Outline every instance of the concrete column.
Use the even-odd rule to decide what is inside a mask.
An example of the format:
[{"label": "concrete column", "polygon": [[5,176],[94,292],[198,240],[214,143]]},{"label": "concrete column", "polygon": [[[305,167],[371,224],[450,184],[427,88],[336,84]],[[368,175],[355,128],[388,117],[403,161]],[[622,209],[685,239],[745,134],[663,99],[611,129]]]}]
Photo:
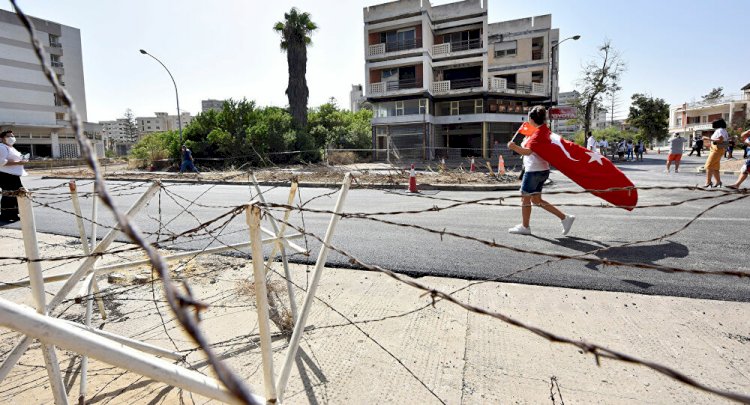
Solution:
[{"label": "concrete column", "polygon": [[52,132],[50,138],[51,138],[52,156],[54,158],[60,158],[61,155],[60,150],[59,137],[57,133],[56,132]]},{"label": "concrete column", "polygon": [[488,159],[488,151],[487,122],[482,122],[482,155],[484,159]]}]

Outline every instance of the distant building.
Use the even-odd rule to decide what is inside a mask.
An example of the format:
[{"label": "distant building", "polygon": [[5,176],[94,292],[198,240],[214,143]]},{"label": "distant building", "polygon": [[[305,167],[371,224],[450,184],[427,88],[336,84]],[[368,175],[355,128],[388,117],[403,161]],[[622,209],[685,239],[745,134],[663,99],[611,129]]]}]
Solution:
[{"label": "distant building", "polygon": [[[74,158],[81,156],[77,141],[68,120],[67,110],[44,75],[39,62],[30,44],[28,34],[15,13],[0,9],[0,130],[12,129],[17,138],[16,148],[35,157]],[[101,127],[97,124],[87,122],[87,113],[82,58],[81,35],[79,29],[54,22],[31,17],[38,35],[50,57],[52,68],[73,99],[84,124],[84,134],[92,140],[99,156],[104,156],[104,146],[101,140]]]},{"label": "distant building", "polygon": [[718,99],[679,104],[670,108],[669,129],[670,133],[681,133],[684,137],[708,135],[713,132],[712,121],[722,118],[727,122],[728,126],[736,128],[745,124],[746,120],[750,119],[750,111],[747,106],[750,102],[750,83],[741,89],[741,93],[727,96]]},{"label": "distant building", "polygon": [[[140,136],[150,133],[170,131],[179,129],[178,121],[176,115],[170,115],[165,112],[156,112],[154,117],[136,117],[136,125],[139,132]],[[181,111],[181,121],[183,130],[193,119],[189,112]]]},{"label": "distant building", "polygon": [[557,84],[555,74],[550,87],[550,61],[557,58],[558,47],[553,47],[559,40],[559,30],[552,27],[551,14],[497,23],[488,23],[488,1],[466,0],[433,6],[428,0],[399,0],[364,8],[365,87],[367,101],[373,105],[373,146],[379,159],[386,158],[385,150],[397,150],[402,158],[433,159],[441,157],[490,156],[495,140],[504,146],[525,119],[530,106],[548,103]]},{"label": "distant building", "polygon": [[364,96],[362,85],[352,85],[352,89],[350,92],[350,109],[353,113],[358,111],[362,108],[362,104],[367,100]]},{"label": "distant building", "polygon": [[225,101],[226,100],[221,100],[210,99],[206,100],[202,100],[201,103],[202,108],[202,112],[206,112],[210,110],[213,110],[220,111],[223,109],[223,105]]},{"label": "distant building", "polygon": [[[582,126],[580,123],[583,117],[579,117],[575,120],[559,120],[554,123],[554,131],[562,136],[569,138],[573,137],[578,132],[582,130]],[[609,124],[607,120],[608,110],[601,107],[592,111],[591,124],[591,130],[608,128]],[[575,90],[568,92],[560,92],[558,98],[558,106],[576,106],[580,97],[580,93]]]},{"label": "distant building", "polygon": [[112,151],[121,156],[128,154],[134,143],[138,141],[137,136],[128,135],[127,131],[128,121],[124,118],[123,118],[112,121],[101,121],[98,123],[102,125],[102,137],[106,149]]}]

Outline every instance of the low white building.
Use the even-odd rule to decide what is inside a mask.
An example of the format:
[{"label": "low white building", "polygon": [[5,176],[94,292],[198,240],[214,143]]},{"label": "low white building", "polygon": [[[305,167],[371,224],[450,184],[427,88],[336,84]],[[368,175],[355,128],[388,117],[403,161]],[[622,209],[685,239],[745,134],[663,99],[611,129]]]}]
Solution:
[{"label": "low white building", "polygon": [[[43,73],[38,60],[30,44],[28,34],[15,13],[0,9],[0,130],[12,129],[17,138],[16,148],[25,153],[30,153],[32,157],[76,158],[80,156],[79,148],[73,131],[68,121],[67,109],[57,97],[53,88]],[[87,121],[87,112],[82,59],[81,35],[79,29],[54,22],[31,17],[38,35],[50,57],[53,70],[72,97],[83,121]],[[101,130],[98,124],[84,123],[84,132],[94,143],[99,156],[104,156],[104,146],[101,140]]]},{"label": "low white building", "polygon": [[223,105],[225,101],[225,100],[208,99],[206,100],[202,100],[201,103],[202,110],[201,111],[205,113],[206,112],[210,110],[220,111],[223,109]]},{"label": "low white building", "polygon": [[741,93],[722,97],[717,99],[686,103],[675,105],[670,108],[669,129],[670,133],[681,133],[684,137],[708,135],[713,132],[712,122],[723,117],[729,127],[737,128],[744,125],[746,120],[750,119],[750,111],[747,106],[750,102],[750,83],[741,89]]},{"label": "low white building", "polygon": [[[554,131],[562,136],[570,138],[577,132],[582,130],[582,126],[578,120],[559,120],[554,123]],[[608,111],[602,107],[592,113],[591,129],[603,129],[608,126],[607,115]],[[562,107],[571,107],[576,105],[580,95],[579,91],[574,90],[567,92],[559,92],[558,105]],[[579,117],[581,120],[583,117]]]},{"label": "low white building", "polygon": [[[156,112],[154,117],[136,117],[136,125],[140,135],[157,132],[162,132],[175,130],[176,132],[179,128],[179,123],[176,115],[170,115],[165,112]],[[180,115],[181,115],[180,119],[183,130],[193,119],[189,112],[181,111]]]}]

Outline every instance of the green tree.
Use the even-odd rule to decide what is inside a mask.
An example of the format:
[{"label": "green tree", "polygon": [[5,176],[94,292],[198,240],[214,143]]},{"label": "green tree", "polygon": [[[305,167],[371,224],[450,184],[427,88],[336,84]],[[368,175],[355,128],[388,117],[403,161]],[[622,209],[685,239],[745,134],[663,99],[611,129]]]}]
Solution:
[{"label": "green tree", "polygon": [[622,74],[625,70],[625,64],[621,59],[618,52],[613,48],[610,41],[606,41],[603,45],[599,47],[599,54],[597,58],[589,62],[584,66],[581,79],[579,79],[580,92],[581,94],[579,105],[583,112],[583,127],[584,133],[589,133],[591,126],[592,114],[601,103],[602,96],[609,92],[616,91],[619,87],[619,82]]},{"label": "green tree", "polygon": [[132,110],[128,108],[125,113],[124,117],[125,121],[123,130],[125,134],[126,140],[129,142],[136,142],[138,139],[138,131],[136,123]]},{"label": "green tree", "polygon": [[638,129],[639,133],[644,139],[661,141],[667,139],[669,135],[668,129],[669,113],[669,105],[663,99],[650,97],[642,94],[634,94],[631,99],[632,101],[628,118],[628,123],[632,126]]},{"label": "green tree", "polygon": [[289,102],[290,111],[297,129],[301,131],[305,130],[307,126],[307,107],[309,92],[306,80],[307,48],[312,42],[310,34],[317,29],[317,25],[311,21],[309,13],[299,11],[293,7],[289,12],[284,14],[284,21],[279,21],[272,28],[281,35],[280,48],[287,53],[288,71],[289,77],[286,92]]},{"label": "green tree", "polygon": [[716,87],[718,88],[713,88],[709,93],[703,96],[702,97],[703,101],[714,101],[724,97],[723,91],[723,87]]},{"label": "green tree", "polygon": [[355,113],[347,110],[340,110],[335,99],[331,98],[328,102],[313,110],[309,114],[309,132],[318,148],[359,149],[369,149],[372,143],[371,138],[371,128],[372,110],[361,110]]},{"label": "green tree", "polygon": [[130,157],[136,159],[140,159],[144,161],[145,165],[150,165],[157,161],[163,160],[171,158],[179,157],[179,135],[177,131],[169,131],[165,132],[151,133],[146,135],[137,142],[130,151]]}]

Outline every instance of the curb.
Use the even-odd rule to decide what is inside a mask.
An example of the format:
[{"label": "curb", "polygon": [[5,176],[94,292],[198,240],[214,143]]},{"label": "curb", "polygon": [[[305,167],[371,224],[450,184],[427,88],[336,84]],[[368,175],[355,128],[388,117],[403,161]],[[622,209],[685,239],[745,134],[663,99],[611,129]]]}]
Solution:
[{"label": "curb", "polygon": [[[473,184],[469,185],[455,184],[436,184],[432,185],[427,183],[419,184],[418,188],[422,190],[453,191],[512,191],[517,190],[520,186],[520,182],[516,183],[490,184],[485,185]],[[247,182],[237,182],[210,180],[204,181],[200,180],[192,181],[188,179],[158,179],[163,183],[170,183],[228,185],[247,185]],[[381,183],[377,184],[367,184],[361,188],[406,190],[408,184],[400,184]],[[342,183],[321,182],[299,182],[299,187],[338,188]],[[78,180],[92,180],[92,177],[80,177],[42,176],[41,179]],[[259,181],[258,184],[262,186],[286,186],[290,182],[272,181]],[[115,179],[107,179],[114,181],[141,182],[149,182],[149,180],[138,178],[117,178]]]},{"label": "curb", "polygon": [[[719,173],[723,174],[728,175],[738,175],[742,172],[740,171],[722,171]],[[695,170],[699,173],[705,173],[705,168],[703,167],[699,167]]]}]

